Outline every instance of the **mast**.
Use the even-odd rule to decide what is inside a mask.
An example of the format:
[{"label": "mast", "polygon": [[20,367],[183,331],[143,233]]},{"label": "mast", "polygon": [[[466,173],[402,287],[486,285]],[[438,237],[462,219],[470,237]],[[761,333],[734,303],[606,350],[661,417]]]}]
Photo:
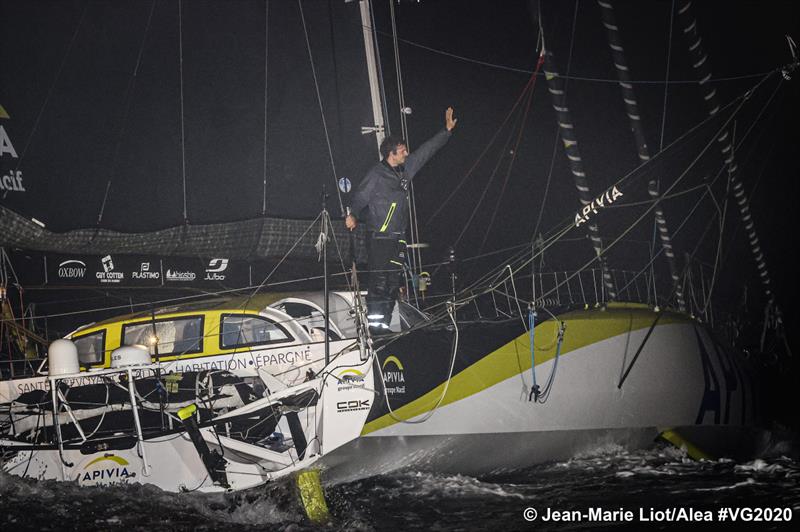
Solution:
[{"label": "mast", "polygon": [[[642,126],[636,95],[630,77],[621,37],[616,23],[613,5],[609,1],[598,0],[601,10],[602,22],[607,31],[609,45],[622,92],[627,114],[635,141],[639,160],[644,163],[650,160],[650,154]],[[668,263],[672,284],[678,307],[681,312],[686,310],[685,302],[669,230],[666,219],[661,206],[657,205],[654,210],[654,214],[663,251]],[[648,191],[651,197],[655,199],[659,197],[658,184],[657,180],[651,180],[648,185]]]},{"label": "mast", "polygon": [[378,151],[385,136],[384,123],[380,92],[380,85],[378,76],[376,52],[374,43],[375,33],[370,15],[371,11],[371,0],[360,0],[359,4],[363,34],[372,108],[374,122],[374,126],[362,126],[362,134],[366,134],[375,133],[376,147]]}]

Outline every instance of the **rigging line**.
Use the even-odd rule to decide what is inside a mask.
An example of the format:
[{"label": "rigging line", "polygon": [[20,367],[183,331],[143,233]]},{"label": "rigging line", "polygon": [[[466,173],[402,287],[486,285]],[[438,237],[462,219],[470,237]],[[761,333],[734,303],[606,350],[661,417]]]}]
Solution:
[{"label": "rigging line", "polygon": [[742,102],[747,100],[757,88],[759,88],[769,77],[778,71],[772,71],[758,82],[758,83],[720,108],[718,112],[713,115],[709,115],[705,118],[696,124],[680,136],[668,144],[667,147],[653,155],[649,160],[642,162],[614,183],[612,186],[621,186],[627,181],[632,178],[643,169],[648,166],[653,165],[655,161],[665,156],[664,154],[668,152],[677,145],[706,125],[710,123],[728,109],[732,107],[738,102],[740,107]]},{"label": "rigging line", "polygon": [[292,246],[276,264],[263,280],[256,287],[248,298],[248,302],[252,299],[267,282],[275,272],[294,250],[297,246],[315,225],[322,215],[321,212],[309,225],[303,233],[296,240]]},{"label": "rigging line", "polygon": [[98,227],[101,224],[111,185],[116,174],[118,155],[126,129],[128,115],[130,110],[130,106],[146,41],[157,1],[153,0],[144,30],[135,65],[133,72],[129,80],[123,99],[123,115],[112,158],[111,171],[96,223]]},{"label": "rigging line", "polygon": [[665,130],[667,107],[667,103],[670,69],[673,32],[673,27],[675,7],[675,0],[672,0],[671,5],[670,13],[669,34],[667,55],[666,68],[664,87],[663,108],[661,124],[659,151],[663,148]]},{"label": "rigging line", "polygon": [[[531,240],[535,239],[539,229],[551,183],[556,155],[558,150],[558,142],[560,135],[560,126],[556,124],[553,147],[546,185],[538,215],[536,224],[531,236]],[[574,9],[570,42],[570,46],[568,54],[564,87],[565,99],[567,94],[573,57],[575,36],[577,24],[578,8],[578,4],[576,0]],[[539,26],[539,31],[542,38],[542,50],[544,50],[544,32],[542,24],[541,9],[541,4],[539,4],[539,12],[538,16]]]},{"label": "rigging line", "polygon": [[344,216],[345,211],[341,194],[337,181],[337,174],[326,120],[316,72],[305,19],[302,4],[302,0],[297,0],[299,10],[303,28],[314,84],[327,147],[332,171],[334,184],[337,194],[341,215]]},{"label": "rigging line", "polygon": [[531,76],[506,116],[496,131],[493,135],[484,149],[459,183],[453,189],[445,200],[441,203],[437,209],[429,218],[427,222],[428,226],[440,213],[444,207],[453,197],[464,184],[469,176],[472,174],[491,147],[508,121],[512,116],[526,94],[529,87],[533,82],[534,77]]},{"label": "rigging line", "polygon": [[[705,314],[709,306],[716,283],[720,257],[722,253],[722,246],[724,238],[724,230],[727,214],[733,176],[733,173],[729,165],[728,172],[728,177],[722,211],[719,215],[719,235],[716,250],[712,275],[706,295],[703,294],[704,300],[704,304],[700,313]],[[736,122],[734,122],[732,134],[732,143],[735,147]],[[735,148],[732,146],[732,156]]]},{"label": "rigging line", "polygon": [[62,58],[61,62],[55,76],[37,116],[30,134],[17,162],[15,170],[18,170],[31,144],[37,130],[38,126],[55,88],[61,73],[65,65],[71,50],[77,38],[88,8],[89,0],[84,2],[83,10],[71,38]]},{"label": "rigging line", "polygon": [[[413,41],[407,39],[399,38],[398,41],[404,44],[429,51],[444,56],[496,69],[525,74],[531,74],[533,70],[489,62],[468,57],[432,47]],[[758,78],[773,71],[764,71],[755,73],[745,74],[715,78],[708,80],[712,82],[740,81],[739,80]],[[579,81],[615,84],[619,83],[618,79],[581,76],[559,76],[564,78]],[[671,80],[667,82],[671,85],[696,85],[698,80],[694,80]],[[665,83],[665,80],[631,80],[630,83],[637,84],[652,84],[657,85]],[[375,29],[375,32],[385,36],[389,35],[387,32]]]},{"label": "rigging line", "polygon": [[[400,111],[401,135],[405,141],[408,148],[410,149],[411,145],[410,143],[404,94],[401,63],[397,38],[398,38],[396,23],[396,17],[394,4],[394,0],[388,0],[390,8],[390,16],[392,31],[392,38],[395,64],[397,87]],[[419,232],[415,198],[414,184],[412,180],[409,184],[408,199],[411,240],[413,244],[419,242]],[[412,272],[416,273],[418,271],[417,266],[421,261],[421,249],[411,249],[410,260]]]},{"label": "rigging line", "polygon": [[[681,223],[672,235],[680,233],[683,228],[700,205],[700,204],[706,196],[711,190],[710,186],[707,186],[705,191],[697,200],[688,215],[686,215]],[[659,250],[647,264],[619,291],[621,292],[633,283],[635,279],[648,269],[661,254],[665,250],[662,246]],[[621,236],[612,243],[612,245],[616,244],[622,236],[626,234],[644,218],[656,206],[651,206],[641,217],[625,230]],[[561,286],[559,283],[557,286],[549,291],[541,297],[544,297],[550,294]],[[723,164],[713,181],[715,181],[725,168],[725,164]],[[584,269],[596,259],[593,259],[579,269],[579,271]],[[679,177],[677,181],[666,191],[668,192],[673,188],[682,177]],[[706,232],[708,231],[708,226],[700,239],[701,243],[705,236]],[[699,247],[699,242],[692,254],[693,257]],[[698,159],[699,161],[699,155],[698,158],[693,161],[689,168],[691,168]],[[707,144],[703,151],[705,151],[711,144]],[[669,295],[666,299],[667,301],[673,296]],[[675,288],[673,285],[672,293],[674,294]],[[715,215],[712,215],[711,221],[713,221]],[[682,174],[685,175],[689,171],[688,170]],[[722,126],[727,128],[727,121],[726,124]],[[567,283],[570,277],[574,277],[574,274],[567,279]],[[714,137],[718,136],[719,132]],[[714,139],[712,138],[712,144]]]},{"label": "rigging line", "polygon": [[390,8],[390,16],[392,31],[392,36],[396,75],[398,95],[398,100],[400,108],[401,135],[406,141],[407,146],[410,148],[407,126],[407,121],[405,112],[405,104],[401,69],[398,42],[394,4],[394,0],[388,0]]},{"label": "rigging line", "polygon": [[[335,231],[331,229],[330,233],[331,233],[334,244],[343,272],[348,273],[348,270],[342,255],[341,249],[335,235]],[[353,288],[351,284],[351,280],[349,276],[345,275],[346,284],[349,292],[353,292]],[[328,226],[332,227],[332,222],[328,213]]]},{"label": "rigging line", "polygon": [[183,216],[184,224],[188,223],[188,218],[186,192],[185,134],[184,119],[185,115],[184,110],[184,89],[183,66],[182,20],[182,0],[177,0],[178,8],[179,34],[179,66],[180,88],[180,112],[181,134],[181,161],[182,183],[183,205]]},{"label": "rigging line", "polygon": [[[478,250],[478,254],[482,253],[485,245],[490,233],[502,200],[518,153],[518,149],[524,132],[527,119],[533,98],[535,85],[535,82],[531,87],[520,123],[518,132],[502,186],[491,217],[480,246]],[[542,62],[543,56],[540,56],[540,63]]]},{"label": "rigging line", "polygon": [[264,195],[261,204],[261,216],[267,216],[267,100],[267,90],[269,87],[268,81],[269,67],[269,0],[264,0],[264,189],[263,187]]},{"label": "rigging line", "polygon": [[[693,207],[688,214],[683,217],[683,220],[676,230],[674,231],[673,236],[679,234],[683,228],[691,218],[705,197],[711,193],[711,187],[721,175],[723,170],[726,168],[726,163],[723,163],[714,179],[708,184],[701,185],[699,186],[705,189],[703,194],[698,198]],[[621,290],[625,289],[629,286],[656,261],[664,251],[664,247],[660,247],[658,252],[653,255],[649,263],[644,266]]]},{"label": "rigging line", "polygon": [[[691,162],[684,172],[668,188],[664,193],[669,194],[683,179],[688,174],[689,170],[693,167],[715,142],[717,137],[721,134],[741,109],[747,99],[742,98],[738,105],[731,115],[726,120],[711,139]],[[581,267],[578,271],[584,270],[606,253],[618,243],[652,211],[660,202],[656,202],[651,206],[636,220],[625,229],[622,233],[600,252]],[[540,297],[545,298],[571,279],[576,274],[573,274]],[[518,270],[526,266],[535,257],[531,257],[516,269]],[[757,86],[761,86],[762,81]]]},{"label": "rigging line", "polygon": [[491,173],[487,182],[478,200],[467,221],[456,239],[452,245],[453,247],[457,246],[479,211],[479,208],[483,201],[503,161],[503,156],[512,140],[513,136],[513,126],[503,147],[499,158]]},{"label": "rigging line", "polygon": [[[698,199],[693,207],[688,214],[684,217],[682,222],[674,232],[672,236],[679,234],[700,205],[702,201],[707,195],[711,193],[711,187],[721,175],[727,164],[723,162],[717,174],[711,183],[702,185],[705,190],[703,194]],[[662,246],[657,253],[652,257],[649,263],[644,266],[620,291],[624,290],[628,287],[659,258],[664,251]],[[697,246],[692,254],[693,255],[697,252]],[[701,239],[705,236],[707,230],[705,230]],[[667,197],[665,194],[662,198]],[[671,297],[672,296],[668,296],[667,300]],[[740,143],[744,141],[744,137]],[[674,294],[674,286],[672,291]]]},{"label": "rigging line", "polygon": [[[376,61],[379,78],[379,83],[381,94],[381,101],[384,117],[384,126],[386,135],[391,135],[391,127],[388,119],[389,117],[387,100],[382,65],[382,61]],[[369,5],[370,11],[370,21],[371,27],[368,28],[371,34],[377,57],[380,58],[380,48],[376,30],[374,30],[375,26],[375,19],[373,3],[370,1]]]},{"label": "rigging line", "polygon": [[[754,196],[764,174],[766,169],[771,161],[770,158],[772,157],[775,145],[773,144],[764,159],[764,162],[757,178],[754,184],[748,194],[748,197],[752,199]],[[727,263],[728,256],[733,249],[733,242],[735,239],[741,226],[741,220],[737,220],[734,229],[729,238],[730,243],[727,247],[727,250],[722,259],[722,263]]]},{"label": "rigging line", "polygon": [[[707,188],[708,184],[702,184],[668,195],[661,195],[660,198],[666,200],[686,195],[698,190]],[[604,208],[613,209],[617,209],[645,205],[653,203],[657,199],[649,199],[623,204],[616,204],[608,205]]]}]

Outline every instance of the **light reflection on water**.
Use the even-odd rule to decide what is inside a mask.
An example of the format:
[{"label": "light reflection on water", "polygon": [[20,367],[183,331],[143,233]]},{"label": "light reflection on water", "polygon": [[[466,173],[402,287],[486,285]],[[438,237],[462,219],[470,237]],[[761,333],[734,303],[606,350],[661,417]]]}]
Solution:
[{"label": "light reflection on water", "polygon": [[[78,487],[72,484],[23,480],[0,472],[0,530],[265,530],[403,530],[532,529],[535,525],[524,522],[522,511],[527,507],[585,511],[598,506],[612,510],[622,508],[631,510],[674,507],[715,510],[721,506],[792,507],[796,522],[800,517],[800,460],[786,456],[790,448],[774,448],[771,455],[752,461],[739,463],[728,460],[694,462],[679,450],[664,445],[632,453],[614,445],[600,447],[564,462],[551,463],[481,481],[472,477],[411,471],[325,488],[334,522],[322,528],[309,524],[297,502],[293,485],[283,482],[244,494],[215,495],[167,493],[150,486]],[[547,523],[535,523],[536,530],[597,528],[599,524]]]}]

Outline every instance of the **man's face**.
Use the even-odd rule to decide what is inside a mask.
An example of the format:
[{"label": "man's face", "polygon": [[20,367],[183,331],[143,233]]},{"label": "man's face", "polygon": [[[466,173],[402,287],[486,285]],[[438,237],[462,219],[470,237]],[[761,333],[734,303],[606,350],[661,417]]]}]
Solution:
[{"label": "man's face", "polygon": [[408,155],[408,150],[406,145],[401,144],[396,147],[394,151],[390,152],[389,157],[389,161],[393,166],[398,165],[404,164]]}]

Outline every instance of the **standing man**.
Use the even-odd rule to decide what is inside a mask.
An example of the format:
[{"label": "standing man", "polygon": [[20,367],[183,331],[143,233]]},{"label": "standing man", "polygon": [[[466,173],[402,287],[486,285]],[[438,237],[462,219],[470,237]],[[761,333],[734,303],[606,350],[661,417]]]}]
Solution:
[{"label": "standing man", "polygon": [[380,147],[382,160],[370,169],[355,191],[351,213],[345,219],[346,228],[353,231],[362,219],[367,224],[368,238],[369,279],[367,301],[367,310],[370,329],[375,332],[388,329],[401,280],[401,276],[405,251],[405,232],[408,222],[408,185],[415,175],[425,164],[448,140],[457,121],[453,116],[453,107],[446,109],[444,128],[410,154],[404,139],[391,135],[384,139]]}]

